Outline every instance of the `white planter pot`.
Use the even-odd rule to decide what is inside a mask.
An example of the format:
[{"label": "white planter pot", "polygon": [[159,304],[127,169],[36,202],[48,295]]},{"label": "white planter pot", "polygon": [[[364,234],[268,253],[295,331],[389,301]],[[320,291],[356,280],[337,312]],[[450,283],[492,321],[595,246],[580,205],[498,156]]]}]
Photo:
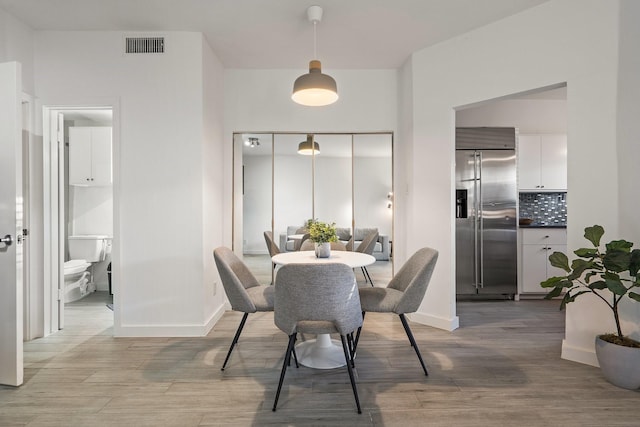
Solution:
[{"label": "white planter pot", "polygon": [[619,387],[631,390],[636,390],[640,388],[640,348],[634,348],[622,346],[610,343],[603,340],[598,336],[595,340],[596,355],[601,369],[606,380]]},{"label": "white planter pot", "polygon": [[326,243],[316,243],[315,249],[315,253],[317,258],[328,258],[330,257],[331,247],[329,242],[324,242]]}]

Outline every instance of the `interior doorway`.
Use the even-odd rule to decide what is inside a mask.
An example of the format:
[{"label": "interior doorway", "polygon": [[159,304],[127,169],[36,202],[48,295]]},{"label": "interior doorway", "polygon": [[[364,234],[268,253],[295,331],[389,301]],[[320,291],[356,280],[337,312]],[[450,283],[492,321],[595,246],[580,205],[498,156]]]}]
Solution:
[{"label": "interior doorway", "polygon": [[[510,250],[498,253],[489,260],[494,267],[507,258],[517,265],[517,283],[507,283],[514,286],[515,299],[539,299],[547,292],[539,286],[538,274],[532,274],[532,269],[547,270],[548,256],[546,252],[552,249],[552,242],[534,247],[525,232],[540,232],[549,238],[552,233],[564,234],[566,240],[567,196],[566,168],[567,158],[566,142],[567,132],[567,83],[553,85],[461,107],[456,110],[456,128],[474,129],[515,129],[515,159],[513,173],[509,174],[508,183],[515,188],[514,201],[517,220],[508,228],[502,228],[495,233],[482,233],[484,216],[490,215],[491,211],[482,207],[484,191],[480,190],[476,194],[480,200],[477,209],[471,207],[472,192],[464,189],[465,175],[458,176],[460,157],[456,163],[456,236],[460,238],[462,225],[471,224],[474,233],[480,232],[482,239],[496,239],[497,234],[514,238],[515,244]],[[481,239],[469,239],[470,244],[466,246],[456,241],[456,281],[460,282],[461,278],[472,277],[461,285],[471,285],[471,291],[460,291],[461,283],[457,283],[457,300],[502,299],[500,294],[482,296],[483,270],[491,271],[484,264],[483,249]],[[478,166],[471,181],[479,183],[483,177],[482,167]],[[504,199],[493,204],[501,209],[495,218],[504,218]],[[487,184],[505,186],[506,178],[502,177],[498,182]],[[537,173],[537,181],[530,184],[529,176]],[[542,170],[546,170],[547,182],[542,182]],[[544,162],[541,157],[543,152],[548,152],[549,156]],[[498,152],[502,147],[493,147],[489,152]],[[466,150],[462,149],[456,153],[466,154]],[[459,273],[470,270],[466,276]],[[467,260],[471,260],[468,266],[464,265]],[[532,172],[535,165],[538,172]]]},{"label": "interior doorway", "polygon": [[112,105],[46,106],[43,127],[45,154],[45,176],[50,178],[44,190],[46,206],[50,206],[45,215],[45,240],[49,237],[50,244],[45,245],[45,335],[72,325],[66,322],[82,323],[88,321],[81,316],[93,316],[89,310],[73,310],[73,316],[64,315],[67,309],[89,304],[95,306],[98,300],[102,309],[109,311],[109,316],[113,320],[113,287],[111,281],[113,240],[115,232],[114,222],[113,149],[114,109]]}]

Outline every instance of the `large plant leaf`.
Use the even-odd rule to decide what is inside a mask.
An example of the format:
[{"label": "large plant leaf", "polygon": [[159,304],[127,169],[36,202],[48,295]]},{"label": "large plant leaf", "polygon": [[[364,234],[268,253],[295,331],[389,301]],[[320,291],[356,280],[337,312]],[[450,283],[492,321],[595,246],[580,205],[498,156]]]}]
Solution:
[{"label": "large plant leaf", "polygon": [[640,249],[634,249],[631,253],[631,255],[629,267],[629,271],[632,276],[637,276],[639,271],[640,271]]},{"label": "large plant leaf", "polygon": [[552,266],[557,267],[555,268],[560,268],[569,273],[571,272],[569,265],[568,257],[564,253],[560,252],[554,252],[549,256],[549,260]]},{"label": "large plant leaf", "polygon": [[626,294],[628,290],[619,278],[606,277],[605,280],[607,288],[612,292],[617,295],[621,296]]},{"label": "large plant leaf", "polygon": [[551,287],[555,287],[560,281],[565,280],[565,277],[551,277],[546,280],[540,283],[541,287],[547,288]]},{"label": "large plant leaf", "polygon": [[605,245],[607,251],[618,251],[629,252],[631,247],[633,246],[633,243],[625,240],[615,240],[610,242]]},{"label": "large plant leaf", "polygon": [[629,292],[628,296],[634,300],[640,302],[640,294],[633,292]]},{"label": "large plant leaf", "polygon": [[603,257],[603,264],[606,269],[612,271],[617,272],[621,272],[629,270],[631,259],[631,253],[616,249],[617,250],[609,250]]},{"label": "large plant leaf", "polygon": [[585,275],[585,279],[586,283],[589,283],[592,277],[597,275],[599,273],[592,271]]},{"label": "large plant leaf", "polygon": [[575,280],[581,277],[586,270],[594,269],[600,269],[593,261],[588,261],[581,259],[574,259],[571,265],[572,272],[567,276],[567,280]]},{"label": "large plant leaf", "polygon": [[584,258],[593,258],[597,256],[599,251],[595,248],[581,248],[573,252],[578,256]]},{"label": "large plant leaf", "polygon": [[540,286],[544,288],[557,287],[561,289],[564,288],[570,288],[574,285],[573,284],[572,282],[566,279],[566,277],[552,277],[540,283]]},{"label": "large plant leaf", "polygon": [[555,288],[545,295],[544,299],[548,299],[547,300],[554,298],[558,296],[562,293],[562,288],[560,287],[555,287]]},{"label": "large plant leaf", "polygon": [[595,226],[585,228],[585,232],[584,237],[592,243],[596,248],[599,247],[601,238],[604,233],[603,227],[599,225],[593,225]]},{"label": "large plant leaf", "polygon": [[600,280],[601,281],[594,282],[588,285],[589,288],[593,290],[597,290],[596,289],[600,290],[605,289],[607,288],[607,284],[606,281]]},{"label": "large plant leaf", "polygon": [[561,302],[560,309],[561,311],[565,309],[566,305],[570,302],[571,297],[569,293],[566,293],[563,298]]}]

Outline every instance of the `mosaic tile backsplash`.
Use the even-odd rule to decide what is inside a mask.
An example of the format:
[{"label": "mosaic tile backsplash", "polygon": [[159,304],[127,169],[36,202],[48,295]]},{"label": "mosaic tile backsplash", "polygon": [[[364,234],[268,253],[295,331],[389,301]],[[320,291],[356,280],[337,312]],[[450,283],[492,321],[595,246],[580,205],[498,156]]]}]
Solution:
[{"label": "mosaic tile backsplash", "polygon": [[566,192],[551,192],[547,193],[519,193],[519,212],[520,218],[533,218],[534,224],[555,225],[566,225],[567,219]]}]

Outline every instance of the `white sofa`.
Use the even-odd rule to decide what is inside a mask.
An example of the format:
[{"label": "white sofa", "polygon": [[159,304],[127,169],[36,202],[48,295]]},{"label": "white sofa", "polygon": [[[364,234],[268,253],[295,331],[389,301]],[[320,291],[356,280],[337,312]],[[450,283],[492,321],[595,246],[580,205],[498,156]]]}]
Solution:
[{"label": "white sofa", "polygon": [[[391,243],[388,235],[380,234],[378,237],[378,241],[375,246],[372,254],[377,260],[386,261],[390,260],[391,248]],[[287,233],[281,233],[279,236],[279,247],[282,252],[294,251],[294,240],[289,237],[290,236],[298,234],[303,234],[306,232],[299,226],[287,226]],[[355,249],[368,233],[373,230],[377,231],[379,229],[375,228],[355,228],[354,233],[354,247]],[[351,237],[351,229],[338,227],[336,230],[340,241],[346,244]]]}]

